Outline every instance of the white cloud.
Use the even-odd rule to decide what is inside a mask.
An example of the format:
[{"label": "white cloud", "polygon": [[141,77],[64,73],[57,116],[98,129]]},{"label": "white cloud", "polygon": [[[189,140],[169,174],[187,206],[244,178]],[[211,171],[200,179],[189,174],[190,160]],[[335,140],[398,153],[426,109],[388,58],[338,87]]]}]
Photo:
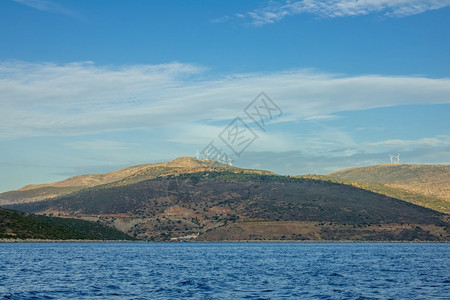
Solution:
[{"label": "white cloud", "polygon": [[415,140],[407,140],[395,139],[372,143],[367,144],[367,146],[372,147],[381,147],[384,149],[406,150],[419,148],[436,147],[446,147],[450,146],[450,136],[437,136],[439,137],[427,138],[423,138]]},{"label": "white cloud", "polygon": [[125,143],[123,142],[111,140],[97,139],[96,140],[78,141],[76,141],[68,143],[68,146],[78,150],[97,151],[101,150],[103,151],[108,150],[106,151],[124,150],[129,149],[133,146],[136,146],[136,144]]},{"label": "white cloud", "polygon": [[437,149],[450,148],[450,136],[444,136],[426,137],[415,139],[405,140],[407,139],[391,139],[374,142],[358,143],[353,140],[347,133],[336,130],[331,130],[328,135],[324,132],[319,133],[316,144],[313,139],[305,139],[305,145],[302,150],[312,152],[329,157],[340,157],[345,156],[349,157],[353,155],[360,154],[370,155],[370,154],[394,152],[396,153],[401,152],[415,151],[428,149],[434,152],[439,150]]},{"label": "white cloud", "polygon": [[[389,163],[390,160],[386,152],[380,153],[358,153],[348,156],[344,155],[332,157],[320,155],[312,155],[300,151],[282,152],[246,152],[244,157],[234,162],[241,167],[269,169],[280,174],[326,174],[348,168]],[[417,149],[405,152],[401,152],[401,163],[412,164],[450,164],[450,148],[443,148],[431,151]]]},{"label": "white cloud", "polygon": [[267,6],[263,8],[254,10],[245,14],[239,14],[241,19],[244,16],[250,19],[251,23],[258,26],[273,23],[279,21],[287,16],[306,13],[330,18],[354,16],[373,14],[380,14],[391,17],[404,17],[419,14],[427,11],[440,9],[450,5],[450,0],[352,0],[302,0],[300,1],[284,1],[272,2]]},{"label": "white cloud", "polygon": [[212,78],[207,76],[209,72],[203,67],[179,63],[159,65],[139,65],[118,67],[98,66],[93,63],[74,63],[59,65],[47,63],[30,63],[13,61],[0,63],[0,139],[28,136],[71,135],[142,128],[164,128],[176,125],[181,127],[192,128],[193,124],[210,124],[230,121],[237,116],[245,116],[242,110],[263,90],[267,93],[285,113],[277,122],[287,122],[306,119],[331,118],[333,114],[342,111],[357,110],[420,103],[450,103],[450,78],[435,79],[422,77],[403,77],[368,75],[364,76],[346,76],[301,70],[285,72],[238,74]]},{"label": "white cloud", "polygon": [[235,160],[235,163],[241,167],[268,169],[281,174],[325,174],[352,167],[389,163],[389,158],[388,153],[400,153],[400,158],[402,163],[414,164],[450,164],[450,136],[442,136],[422,138],[414,140],[389,140],[372,143],[350,143],[342,142],[340,145],[336,143],[337,139],[328,143],[328,137],[320,137],[316,143],[311,139],[305,139],[301,149],[286,151],[261,151],[253,148],[245,152],[243,156]]},{"label": "white cloud", "polygon": [[314,115],[304,118],[304,119],[309,121],[318,120],[334,120],[340,117],[336,116],[337,115]]},{"label": "white cloud", "polygon": [[[230,155],[232,155],[232,150],[219,138],[219,134],[223,131],[227,124],[220,126],[215,126],[204,124],[189,124],[182,127],[172,128],[170,137],[167,141],[174,142],[181,145],[200,145],[206,147],[213,140],[214,145]],[[261,151],[285,151],[299,148],[295,143],[296,138],[293,134],[285,132],[275,132],[277,131],[264,132],[255,128],[252,129],[257,136],[256,140],[253,141],[246,150]]]},{"label": "white cloud", "polygon": [[76,16],[76,14],[72,11],[65,8],[59,4],[51,2],[52,1],[42,0],[13,0],[13,1],[33,8],[38,10],[43,11],[61,14]]}]

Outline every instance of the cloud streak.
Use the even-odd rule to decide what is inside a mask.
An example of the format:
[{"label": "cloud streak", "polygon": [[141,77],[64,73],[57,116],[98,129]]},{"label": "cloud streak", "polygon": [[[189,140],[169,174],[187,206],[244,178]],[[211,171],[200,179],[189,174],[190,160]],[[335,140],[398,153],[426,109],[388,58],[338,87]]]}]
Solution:
[{"label": "cloud streak", "polygon": [[[386,151],[368,151],[356,152],[348,156],[343,152],[333,156],[322,154],[310,153],[303,151],[275,152],[264,151],[258,152],[254,152],[248,151],[238,162],[241,167],[254,168],[265,168],[281,174],[325,174],[344,169],[354,167],[373,165],[385,163],[389,163],[390,161]],[[412,164],[450,164],[450,146],[445,146],[443,145],[431,148],[429,147],[420,147],[401,150],[401,162]],[[415,143],[422,144],[422,141],[407,141],[407,143]]]},{"label": "cloud streak", "polygon": [[401,77],[373,75],[357,76],[345,76],[300,70],[286,72],[235,74],[211,78],[206,68],[190,64],[174,63],[159,65],[138,65],[118,67],[98,66],[91,62],[82,62],[59,65],[47,63],[12,62],[0,63],[0,108],[2,115],[0,122],[0,139],[34,136],[75,135],[142,128],[154,128],[172,126],[191,126],[195,124],[213,124],[217,122],[227,122],[242,113],[242,109],[261,91],[265,91],[286,112],[279,122],[333,118],[333,114],[339,112],[401,105],[425,103],[450,103],[450,78]]},{"label": "cloud streak", "polygon": [[73,12],[56,3],[50,2],[52,1],[42,0],[13,0],[13,1],[33,8],[42,11],[60,14],[64,14],[73,16],[77,15]]},{"label": "cloud streak", "polygon": [[68,146],[78,150],[93,151],[106,151],[125,150],[129,149],[137,144],[131,144],[112,140],[96,139],[97,140],[81,141],[76,141],[68,143]]},{"label": "cloud streak", "polygon": [[249,20],[252,25],[260,26],[277,22],[288,16],[300,14],[310,14],[322,17],[333,18],[365,15],[372,14],[378,14],[389,17],[405,17],[443,8],[450,5],[450,0],[444,0],[440,1],[432,0],[323,0],[303,0],[299,1],[281,1],[271,2],[268,6],[248,12],[244,14],[239,13],[232,17],[228,16],[215,20],[217,22],[224,22],[233,19]]}]

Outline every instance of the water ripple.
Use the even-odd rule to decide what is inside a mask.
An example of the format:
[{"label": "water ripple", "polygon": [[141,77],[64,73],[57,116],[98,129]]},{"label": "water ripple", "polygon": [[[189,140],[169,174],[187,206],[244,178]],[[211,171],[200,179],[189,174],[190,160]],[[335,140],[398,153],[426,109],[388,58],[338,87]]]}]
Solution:
[{"label": "water ripple", "polygon": [[0,244],[0,299],[106,299],[147,299],[151,298],[166,299],[182,298],[199,299],[291,299],[298,298],[321,299],[445,299],[450,293],[450,244],[407,244],[369,243],[329,244],[313,243],[309,244],[231,243],[183,243],[177,244],[151,243],[23,243],[19,244]]}]

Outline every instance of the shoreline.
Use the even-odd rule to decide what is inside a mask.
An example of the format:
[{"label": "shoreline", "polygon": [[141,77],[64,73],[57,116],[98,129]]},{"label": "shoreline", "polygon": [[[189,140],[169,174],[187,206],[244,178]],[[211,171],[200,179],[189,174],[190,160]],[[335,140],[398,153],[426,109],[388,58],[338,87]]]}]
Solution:
[{"label": "shoreline", "polygon": [[143,241],[121,240],[81,240],[75,239],[63,240],[41,239],[0,239],[0,243],[104,243],[119,242],[123,243],[132,242],[145,242]]},{"label": "shoreline", "polygon": [[37,239],[0,239],[0,243],[60,243],[169,243],[216,243],[287,243],[334,243],[338,244],[343,243],[415,243],[419,244],[424,243],[450,243],[450,241],[400,241],[396,240],[388,241],[376,241],[354,240],[343,240],[339,241],[333,240],[234,240],[212,241],[188,241],[184,242],[164,241],[160,241],[130,240],[79,240],[75,239],[65,240]]}]

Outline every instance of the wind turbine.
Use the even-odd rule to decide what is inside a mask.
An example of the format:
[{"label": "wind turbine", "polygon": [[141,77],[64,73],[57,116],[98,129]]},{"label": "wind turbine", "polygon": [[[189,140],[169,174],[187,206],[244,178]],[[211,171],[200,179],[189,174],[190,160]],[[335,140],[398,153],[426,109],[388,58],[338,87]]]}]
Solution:
[{"label": "wind turbine", "polygon": [[400,164],[400,154],[397,154],[397,162],[395,163]]},{"label": "wind turbine", "polygon": [[217,154],[217,161],[220,162],[221,160],[221,155],[219,154]]},{"label": "wind turbine", "polygon": [[210,154],[207,150],[205,153],[206,159],[209,159]]},{"label": "wind turbine", "polygon": [[394,155],[388,154],[390,158],[390,163],[393,164],[394,162],[393,161]]},{"label": "wind turbine", "polygon": [[232,159],[230,158],[228,158],[228,165],[231,166],[232,166]]},{"label": "wind turbine", "polygon": [[197,148],[196,157],[198,160],[200,155],[200,154]]}]

